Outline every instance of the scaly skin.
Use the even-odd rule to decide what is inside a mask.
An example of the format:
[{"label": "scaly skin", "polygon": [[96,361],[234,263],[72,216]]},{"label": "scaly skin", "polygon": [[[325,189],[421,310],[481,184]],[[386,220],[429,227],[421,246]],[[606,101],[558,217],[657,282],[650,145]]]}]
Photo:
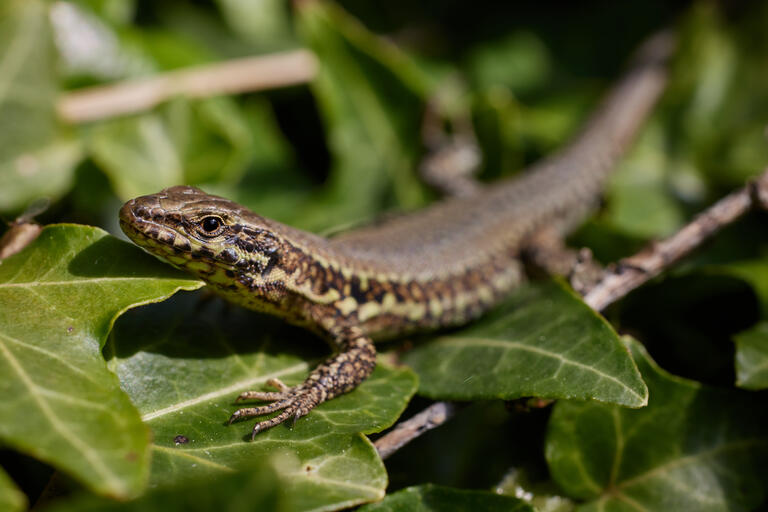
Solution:
[{"label": "scaly skin", "polygon": [[281,316],[289,322],[307,327],[330,340],[338,352],[313,371],[303,383],[290,389],[278,381],[268,383],[279,390],[274,392],[247,391],[237,398],[270,401],[266,406],[238,409],[229,421],[281,411],[277,416],[256,423],[252,435],[292,418],[304,416],[316,405],[355,388],[374,370],[376,354],[372,339],[395,336],[408,332],[464,323],[487,311],[523,280],[520,258],[530,240],[543,229],[564,233],[576,226],[593,209],[603,183],[660,94],[666,79],[664,64],[673,48],[669,37],[656,37],[644,45],[629,72],[614,88],[577,138],[557,154],[537,165],[518,179],[504,181],[467,197],[450,199],[390,222],[327,239],[266,219],[227,199],[210,195],[194,187],[179,186],[128,201],[120,211],[120,226],[135,243],[172,264],[200,277],[226,299],[248,308]]}]

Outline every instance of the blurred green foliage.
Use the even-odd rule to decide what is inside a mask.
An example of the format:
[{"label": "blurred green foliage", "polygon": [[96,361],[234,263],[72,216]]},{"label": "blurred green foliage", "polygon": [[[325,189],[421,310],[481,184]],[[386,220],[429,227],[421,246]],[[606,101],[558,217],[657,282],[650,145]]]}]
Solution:
[{"label": "blurred green foliage", "polygon": [[[766,168],[768,103],[768,4],[760,1],[533,3],[465,2],[226,0],[152,2],[148,0],[5,0],[0,3],[0,215],[9,222],[39,197],[51,197],[51,208],[38,218],[45,223],[73,221],[101,227],[118,236],[116,209],[128,198],[184,182],[233,199],[266,216],[320,233],[369,222],[386,213],[417,209],[438,197],[420,181],[417,170],[426,150],[421,126],[428,103],[445,125],[470,124],[482,154],[480,179],[490,182],[509,176],[558,147],[573,134],[644,36],[671,24],[680,35],[668,91],[607,189],[604,207],[571,238],[574,245],[590,247],[599,259],[610,262],[680,227],[693,214]],[[316,457],[338,481],[307,485],[294,503],[268,491],[294,467],[236,473],[197,491],[235,507],[238,485],[251,487],[251,505],[279,503],[287,510],[321,505],[331,510],[381,497],[389,474],[390,495],[378,506],[435,509],[464,501],[491,508],[508,504],[485,492],[463,492],[469,488],[515,494],[542,510],[622,509],[622,495],[610,486],[684,461],[691,474],[668,473],[665,482],[648,479],[632,502],[645,510],[696,509],[698,492],[682,493],[665,485],[698,486],[724,491],[708,503],[711,510],[750,510],[766,502],[765,452],[768,435],[741,402],[765,409],[768,316],[765,215],[756,213],[728,229],[696,255],[605,313],[615,329],[633,334],[649,351],[630,345],[651,392],[649,408],[627,412],[615,406],[562,400],[554,411],[505,411],[498,403],[477,401],[450,423],[401,450],[383,466],[363,433],[377,432],[393,420],[413,391],[413,377],[387,370],[369,385],[386,406],[370,426],[352,422],[348,432],[325,433],[323,421],[309,422],[306,432],[322,440],[301,450],[301,463]],[[174,97],[151,110],[90,123],[68,124],[57,114],[57,102],[75,89],[150,76],[185,67],[298,48],[310,48],[321,64],[313,81],[283,89],[198,99]],[[21,510],[41,497],[64,510],[105,506],[93,493],[112,494],[77,474],[77,461],[62,462],[54,450],[21,449],[5,436],[0,454],[0,509]],[[122,353],[119,336],[106,361],[92,357],[106,381],[133,359],[161,368],[167,356],[193,374],[177,346],[186,339],[174,330],[153,349]],[[182,508],[197,496],[183,484],[150,490],[126,507]],[[265,328],[260,348],[247,356],[274,365],[322,356],[277,352],[263,339],[303,336],[277,327]],[[0,347],[31,314],[5,282]],[[220,371],[221,353],[200,351],[200,375]],[[118,335],[151,324],[136,312],[118,321]],[[183,300],[164,304],[170,317],[195,316]],[[62,485],[73,501],[57,502],[48,486]],[[46,338],[50,353],[63,349],[37,325],[34,337]],[[356,403],[354,397],[328,410],[346,421],[344,408]],[[83,232],[48,250],[52,260]],[[718,406],[719,437],[705,408]],[[53,467],[75,476],[80,484],[58,475],[49,483]],[[674,424],[642,427],[656,418],[675,418]],[[244,342],[242,329],[216,339]],[[105,332],[88,339],[92,349],[107,341]],[[147,484],[134,475],[130,496]],[[12,263],[21,274],[31,252]],[[0,375],[0,392],[12,389],[6,375]],[[698,382],[748,390],[712,390]],[[421,353],[439,352],[440,345],[420,345]],[[427,403],[416,398],[405,417]],[[343,479],[360,468],[353,485]],[[665,398],[654,402],[654,389]]]}]

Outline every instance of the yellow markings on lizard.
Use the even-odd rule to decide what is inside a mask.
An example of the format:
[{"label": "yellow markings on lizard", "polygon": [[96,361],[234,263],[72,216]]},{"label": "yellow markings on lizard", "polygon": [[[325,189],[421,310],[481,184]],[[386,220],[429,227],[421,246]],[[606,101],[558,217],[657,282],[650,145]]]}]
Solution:
[{"label": "yellow markings on lizard", "polygon": [[200,277],[225,298],[246,307],[282,317],[290,322],[310,328],[333,342],[337,352],[312,372],[302,384],[289,388],[280,385],[277,391],[248,391],[239,398],[271,402],[267,405],[238,409],[229,421],[274,413],[278,415],[256,422],[252,434],[305,415],[318,404],[355,388],[372,373],[377,355],[372,338],[461,323],[489,309],[523,280],[521,257],[532,237],[546,227],[564,236],[590,213],[605,181],[663,89],[666,77],[664,66],[674,47],[670,38],[660,38],[645,45],[629,71],[590,118],[581,134],[568,146],[528,173],[484,187],[471,196],[447,199],[415,212],[328,239],[269,220],[231,201],[189,186],[177,186],[127,202],[120,211],[121,226],[130,239],[150,252]]},{"label": "yellow markings on lizard", "polygon": [[372,318],[377,315],[383,311],[382,305],[375,301],[371,301],[363,304],[359,306],[357,312],[359,321],[364,322]]},{"label": "yellow markings on lizard", "polygon": [[358,303],[352,296],[348,296],[342,300],[336,302],[335,306],[342,315],[348,316],[358,308]]}]

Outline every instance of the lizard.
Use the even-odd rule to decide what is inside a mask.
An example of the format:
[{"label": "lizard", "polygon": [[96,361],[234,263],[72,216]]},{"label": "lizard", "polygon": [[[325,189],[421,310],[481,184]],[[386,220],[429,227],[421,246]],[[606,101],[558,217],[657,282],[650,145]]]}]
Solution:
[{"label": "lizard", "polygon": [[667,63],[674,49],[670,33],[654,37],[641,46],[627,72],[610,91],[575,138],[561,150],[534,165],[521,175],[483,186],[469,196],[446,198],[417,211],[327,238],[265,218],[232,201],[189,186],[177,186],[127,201],[119,212],[120,227],[133,242],[168,263],[196,275],[227,300],[250,309],[273,314],[311,330],[330,341],[335,353],[312,371],[302,383],[290,388],[275,378],[265,383],[276,391],[243,391],[235,401],[261,401],[267,404],[235,410],[228,422],[277,413],[254,424],[251,436],[293,418],[298,419],[323,402],[352,390],[372,373],[377,359],[373,340],[466,323],[490,309],[526,278],[522,256],[538,232],[552,229],[563,236],[577,227],[596,206],[604,183],[665,88]]}]

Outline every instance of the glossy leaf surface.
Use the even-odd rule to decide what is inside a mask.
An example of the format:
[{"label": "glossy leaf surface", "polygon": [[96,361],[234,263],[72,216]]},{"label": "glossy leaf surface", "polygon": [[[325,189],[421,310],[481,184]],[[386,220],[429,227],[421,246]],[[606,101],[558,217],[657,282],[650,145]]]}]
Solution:
[{"label": "glossy leaf surface", "polygon": [[148,473],[148,431],[128,398],[120,389],[117,377],[107,369],[101,354],[101,348],[115,318],[129,307],[166,298],[177,290],[198,288],[202,283],[181,274],[134,247],[110,236],[100,229],[73,225],[58,225],[45,228],[37,240],[23,251],[0,263],[0,393],[4,398],[0,403],[0,417],[16,419],[0,422],[0,437],[4,444],[34,456],[73,476],[97,492],[118,496],[130,496],[142,491]]},{"label": "glossy leaf surface", "polygon": [[640,344],[630,339],[630,347],[648,385],[650,398],[647,408],[632,410],[599,404],[561,401],[557,403],[550,421],[546,454],[554,480],[572,497],[587,501],[578,509],[586,511],[665,510],[751,510],[765,499],[766,474],[763,470],[768,462],[768,417],[758,398],[749,393],[709,387],[668,374],[653,362]]},{"label": "glossy leaf surface", "polygon": [[515,292],[511,299],[470,326],[450,334],[444,334],[406,354],[403,360],[415,368],[420,377],[420,393],[433,398],[466,400],[495,398],[510,399],[528,396],[547,398],[568,398],[591,399],[633,407],[642,407],[647,402],[647,390],[634,363],[612,328],[572,293],[556,282],[527,286]]}]

